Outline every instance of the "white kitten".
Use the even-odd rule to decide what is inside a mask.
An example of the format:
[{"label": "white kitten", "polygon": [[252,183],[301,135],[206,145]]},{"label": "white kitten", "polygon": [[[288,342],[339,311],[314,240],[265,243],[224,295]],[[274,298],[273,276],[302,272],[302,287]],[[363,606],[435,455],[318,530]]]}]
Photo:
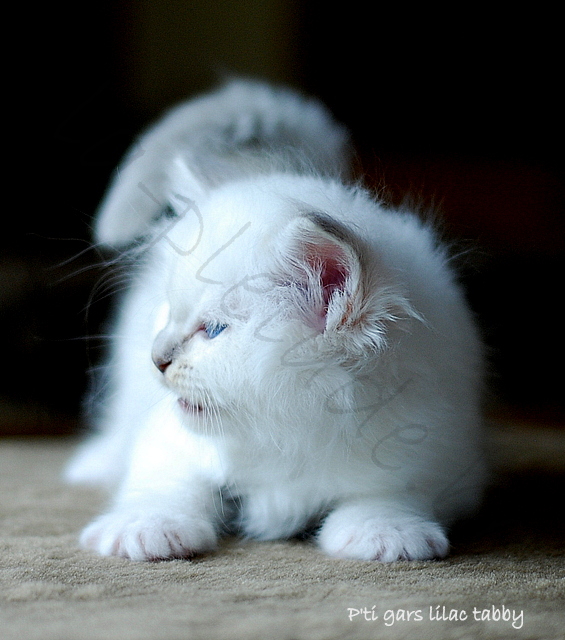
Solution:
[{"label": "white kitten", "polygon": [[[191,556],[214,548],[223,528],[230,525],[244,535],[262,539],[287,538],[315,526],[318,545],[332,556],[369,560],[424,559],[445,556],[449,547],[443,526],[476,507],[485,475],[479,448],[482,346],[445,251],[429,228],[409,212],[388,210],[361,188],[345,185],[339,176],[348,163],[348,136],[316,102],[257,83],[236,80],[217,92],[179,106],[145,134],[126,159],[104,201],[97,220],[97,238],[114,247],[135,241],[137,261],[130,291],[121,305],[109,368],[110,390],[101,406],[99,433],[86,443],[66,470],[69,481],[116,484],[116,493],[110,510],[84,529],[82,544],[99,552],[139,560]],[[158,217],[169,206],[176,217]]]}]

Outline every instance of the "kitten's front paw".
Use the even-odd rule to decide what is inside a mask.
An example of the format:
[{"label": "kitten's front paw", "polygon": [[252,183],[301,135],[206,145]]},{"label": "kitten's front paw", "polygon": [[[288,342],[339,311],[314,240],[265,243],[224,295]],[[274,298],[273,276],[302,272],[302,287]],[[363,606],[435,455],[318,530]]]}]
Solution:
[{"label": "kitten's front paw", "polygon": [[217,536],[212,524],[206,520],[182,515],[159,513],[147,513],[139,511],[126,512],[112,512],[99,517],[84,529],[80,538],[81,546],[107,556],[118,556],[137,561],[150,561],[177,558],[188,558],[216,548]]},{"label": "kitten's front paw", "polygon": [[355,505],[339,508],[328,516],[318,536],[318,544],[329,555],[340,558],[389,562],[400,560],[425,560],[444,557],[448,553],[449,543],[440,525],[416,515],[388,509],[372,509],[364,510],[362,506]]}]

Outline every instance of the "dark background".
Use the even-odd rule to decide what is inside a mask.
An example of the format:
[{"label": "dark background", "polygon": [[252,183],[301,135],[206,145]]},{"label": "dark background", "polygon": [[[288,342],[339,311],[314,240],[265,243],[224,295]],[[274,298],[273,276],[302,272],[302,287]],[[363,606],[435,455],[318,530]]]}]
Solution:
[{"label": "dark background", "polygon": [[88,247],[90,220],[114,166],[137,131],[170,104],[211,86],[222,72],[235,72],[287,83],[319,96],[354,133],[366,181],[395,203],[408,195],[439,211],[445,236],[457,241],[463,277],[489,347],[492,373],[489,412],[495,416],[563,425],[563,321],[561,317],[564,197],[562,119],[562,58],[557,11],[540,4],[499,10],[474,4],[437,11],[404,3],[338,4],[286,0],[205,2],[201,0],[100,0],[95,3],[19,9],[6,26],[15,38],[5,68],[9,116],[5,121],[5,170],[4,232],[0,236],[0,323],[4,372],[0,398],[0,434],[64,434],[76,428],[82,394],[87,386],[86,370],[98,363],[102,350],[98,335],[110,300],[97,253]]}]

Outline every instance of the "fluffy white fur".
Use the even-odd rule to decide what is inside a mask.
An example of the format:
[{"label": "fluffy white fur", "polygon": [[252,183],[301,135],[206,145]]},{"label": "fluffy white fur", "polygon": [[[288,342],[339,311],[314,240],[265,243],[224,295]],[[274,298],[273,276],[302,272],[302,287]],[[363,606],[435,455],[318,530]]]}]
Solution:
[{"label": "fluffy white fur", "polygon": [[[135,243],[131,289],[121,304],[109,367],[109,389],[100,405],[98,433],[85,443],[66,470],[70,481],[105,483],[116,487],[110,510],[84,529],[81,544],[100,553],[140,560],[190,556],[213,549],[225,527],[259,539],[286,538],[311,529],[321,549],[336,557],[387,561],[441,557],[449,550],[444,526],[476,507],[485,475],[480,451],[482,351],[478,335],[446,254],[431,230],[415,214],[387,209],[361,188],[345,184],[341,177],[348,163],[348,137],[319,104],[285,90],[245,81],[234,81],[214,93],[179,106],[145,134],[124,161],[96,219],[98,241],[115,247]],[[168,206],[175,216],[158,216]]]}]

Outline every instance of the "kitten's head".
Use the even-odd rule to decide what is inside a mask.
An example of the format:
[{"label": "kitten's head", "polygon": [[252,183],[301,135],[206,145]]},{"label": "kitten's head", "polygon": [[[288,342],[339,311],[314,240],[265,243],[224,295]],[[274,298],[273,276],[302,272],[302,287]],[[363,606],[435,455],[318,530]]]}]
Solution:
[{"label": "kitten's head", "polygon": [[178,397],[179,410],[192,429],[238,433],[273,425],[295,431],[327,423],[328,418],[352,409],[356,377],[362,369],[375,366],[390,334],[390,326],[412,313],[404,296],[390,283],[390,275],[352,230],[338,220],[343,209],[367,204],[362,196],[335,183],[318,179],[280,175],[228,184],[207,194],[198,193],[198,205],[184,196],[173,198],[178,218],[164,221],[154,237],[153,269],[167,271],[168,316],[154,341],[153,360],[165,385]]}]

